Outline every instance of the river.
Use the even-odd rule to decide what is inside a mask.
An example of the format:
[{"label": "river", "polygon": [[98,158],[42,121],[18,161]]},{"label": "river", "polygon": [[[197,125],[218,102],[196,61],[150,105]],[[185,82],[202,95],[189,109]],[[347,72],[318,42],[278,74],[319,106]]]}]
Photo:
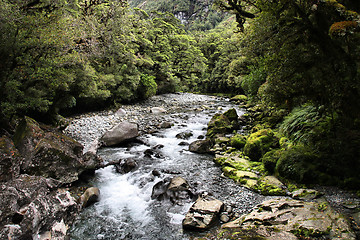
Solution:
[{"label": "river", "polygon": [[[152,189],[155,184],[165,179],[180,176],[187,180],[195,193],[209,193],[233,208],[233,212],[238,216],[246,212],[265,199],[265,197],[241,187],[229,179],[222,177],[221,169],[213,163],[213,155],[191,153],[187,150],[189,146],[180,144],[185,142],[189,143],[205,136],[207,124],[213,115],[217,112],[223,112],[230,108],[235,108],[240,116],[244,111],[223,98],[199,95],[185,93],[183,94],[169,94],[155,97],[145,102],[129,106],[122,106],[128,114],[116,119],[117,121],[128,120],[137,122],[143,133],[137,142],[120,147],[98,149],[98,153],[106,162],[121,159],[134,159],[138,165],[137,170],[124,174],[117,173],[113,165],[97,171],[90,184],[99,188],[101,193],[100,201],[82,212],[70,230],[72,239],[189,239],[200,234],[184,231],[182,227],[182,220],[193,202],[192,200],[178,202],[174,204],[168,200],[159,201],[151,199]],[[90,126],[81,122],[90,120],[96,116],[83,116],[73,120],[72,126],[77,129],[75,136],[86,146],[90,144],[89,133],[98,135],[102,133],[97,131],[105,125],[109,128],[108,120],[115,124],[114,118],[109,116],[114,114],[110,112],[106,114],[102,113],[102,118],[96,115],[98,122],[90,124],[94,129],[81,130],[81,126]],[[159,115],[150,113],[150,109],[155,106],[165,107],[168,113]],[[170,128],[154,130],[154,126],[166,120],[174,125]],[[183,132],[191,132],[192,136],[188,139],[180,139],[175,136]],[[156,154],[151,156],[143,154],[148,149],[156,149]]]}]

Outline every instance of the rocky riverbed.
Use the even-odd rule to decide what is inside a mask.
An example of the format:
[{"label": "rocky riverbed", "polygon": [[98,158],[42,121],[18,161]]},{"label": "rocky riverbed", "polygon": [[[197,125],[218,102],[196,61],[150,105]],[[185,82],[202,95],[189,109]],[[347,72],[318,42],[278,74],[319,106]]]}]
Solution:
[{"label": "rocky riverbed", "polygon": [[[214,155],[189,152],[191,142],[201,142],[205,137],[210,120],[215,127],[217,119],[211,119],[216,114],[222,119],[222,113],[231,108],[237,109],[229,112],[228,119],[234,118],[233,113],[243,114],[243,109],[224,98],[184,93],[156,96],[142,103],[121,106],[116,110],[92,113],[71,117],[69,126],[62,133],[27,118],[20,123],[14,136],[2,136],[1,141],[1,161],[0,176],[1,200],[0,237],[4,239],[67,239],[126,239],[190,239],[201,236],[206,233],[192,233],[194,229],[207,229],[212,226],[227,223],[219,233],[211,229],[209,239],[223,239],[227,236],[255,236],[261,239],[276,239],[280,236],[305,239],[355,239],[360,225],[360,200],[354,194],[334,188],[316,186],[315,190],[301,189],[291,192],[284,186],[270,190],[285,196],[279,198],[264,196],[258,193],[269,190],[264,180],[275,179],[271,176],[262,176],[257,163],[244,158],[241,153],[231,154],[231,149],[218,145],[235,134],[225,126],[226,134],[211,151],[217,155],[214,163]],[[125,121],[138,125],[139,135],[136,139],[121,146],[105,147],[100,139],[108,130]],[[85,186],[92,186],[80,198],[68,189],[86,174],[95,172],[95,176]],[[266,187],[257,192],[248,189],[255,182]],[[241,126],[233,121],[238,133],[242,133]],[[320,219],[326,219],[326,223],[319,224]],[[215,162],[225,166],[222,170]],[[246,169],[255,164],[256,169]],[[237,182],[224,176],[234,177]],[[98,202],[85,208],[93,201]],[[210,151],[206,146],[204,152]]]}]

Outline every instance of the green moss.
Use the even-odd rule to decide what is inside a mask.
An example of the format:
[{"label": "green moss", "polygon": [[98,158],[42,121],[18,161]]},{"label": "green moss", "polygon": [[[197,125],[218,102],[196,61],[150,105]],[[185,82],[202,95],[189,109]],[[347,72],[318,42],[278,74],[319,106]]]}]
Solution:
[{"label": "green moss", "polygon": [[230,138],[230,145],[233,147],[237,149],[241,149],[245,146],[246,142],[246,138],[242,135],[240,134],[236,134],[236,135]]},{"label": "green moss", "polygon": [[263,164],[265,169],[271,174],[275,172],[275,169],[277,162],[279,159],[283,150],[279,149],[275,149],[277,150],[272,150],[264,154],[264,155],[261,159],[261,160]]},{"label": "green moss", "polygon": [[249,98],[245,95],[237,95],[233,97],[229,100],[231,101],[240,102],[246,102],[248,99]]},{"label": "green moss", "polygon": [[251,160],[255,161],[259,161],[264,154],[272,148],[275,148],[279,146],[279,142],[273,131],[270,129],[262,129],[260,130],[255,132],[251,134],[250,135],[247,139],[247,141],[244,147],[244,154],[248,156]]},{"label": "green moss", "polygon": [[232,108],[228,110],[224,113],[222,114],[225,116],[231,121],[236,121],[238,120],[238,116],[236,110],[233,108]]},{"label": "green moss", "polygon": [[301,183],[309,183],[314,181],[316,176],[317,176],[315,163],[318,162],[319,157],[310,149],[304,146],[295,146],[282,152],[281,156],[277,162],[275,172],[281,177]]},{"label": "green moss", "polygon": [[207,137],[212,138],[219,134],[231,133],[233,131],[233,127],[231,123],[227,117],[225,115],[221,114],[215,114],[210,121],[208,125],[208,130],[206,136],[209,136]]}]

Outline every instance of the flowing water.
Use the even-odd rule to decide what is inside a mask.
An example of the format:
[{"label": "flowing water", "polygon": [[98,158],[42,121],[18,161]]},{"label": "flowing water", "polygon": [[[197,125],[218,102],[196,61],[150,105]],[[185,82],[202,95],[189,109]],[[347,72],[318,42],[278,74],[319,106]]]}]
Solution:
[{"label": "flowing water", "polygon": [[[71,239],[190,239],[195,233],[183,231],[181,222],[193,202],[192,200],[173,203],[168,200],[159,201],[151,199],[152,189],[155,184],[164,179],[179,176],[187,180],[194,192],[199,193],[207,192],[211,194],[233,208],[238,215],[248,211],[266,198],[236,184],[231,180],[221,176],[221,169],[213,163],[213,155],[190,153],[187,146],[179,145],[180,141],[190,143],[205,135],[208,122],[216,112],[222,112],[234,106],[224,99],[203,96],[203,101],[199,101],[192,95],[169,95],[160,99],[165,103],[181,97],[186,102],[177,109],[163,116],[164,119],[174,124],[170,129],[163,129],[151,134],[145,134],[139,137],[141,143],[134,143],[125,147],[101,148],[97,153],[106,161],[131,158],[138,162],[138,168],[134,171],[125,174],[117,173],[113,166],[98,170],[91,184],[98,187],[101,193],[100,201],[83,211],[71,229]],[[190,130],[193,135],[188,139],[178,139],[176,135]],[[156,153],[150,156],[143,153],[148,149],[155,149]],[[243,114],[242,109],[237,109],[239,115]],[[201,106],[203,111],[198,110]],[[154,174],[154,170],[159,174]]]}]

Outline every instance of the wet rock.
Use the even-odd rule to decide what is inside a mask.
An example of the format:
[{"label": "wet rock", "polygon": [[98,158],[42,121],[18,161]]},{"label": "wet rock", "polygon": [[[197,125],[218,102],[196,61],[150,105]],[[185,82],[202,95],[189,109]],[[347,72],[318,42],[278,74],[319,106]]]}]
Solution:
[{"label": "wet rock", "polygon": [[159,128],[170,128],[174,125],[170,122],[164,121],[166,122],[162,122],[159,124]]},{"label": "wet rock", "polygon": [[178,204],[185,200],[189,200],[193,198],[195,196],[194,195],[191,190],[189,185],[186,180],[180,177],[175,177],[171,179],[167,178],[161,181],[154,185],[152,192],[151,198],[154,199],[161,200],[165,200],[165,199],[169,200],[173,203],[177,203]]},{"label": "wet rock", "polygon": [[176,136],[176,138],[185,140],[191,138],[189,137],[193,136],[193,133],[190,131],[184,131],[186,132],[178,133]]},{"label": "wet rock", "polygon": [[295,191],[291,193],[292,198],[300,200],[312,200],[322,196],[323,194],[316,190],[312,189],[300,189]]},{"label": "wet rock", "polygon": [[212,148],[213,144],[213,142],[209,139],[205,139],[207,140],[199,140],[192,142],[189,146],[189,151],[197,153],[208,153],[212,152],[209,150]]},{"label": "wet rock", "polygon": [[269,239],[297,239],[301,237],[305,237],[309,239],[355,239],[355,235],[352,231],[350,226],[343,216],[332,209],[326,201],[322,200],[314,202],[308,202],[283,198],[281,199],[274,199],[266,201],[257,206],[250,214],[244,215],[236,220],[225,224],[221,227],[226,228],[237,228],[249,230],[253,230],[258,234]]},{"label": "wet rock", "polygon": [[162,114],[167,112],[166,111],[164,108],[158,107],[152,107],[150,111],[152,113],[156,115]]},{"label": "wet rock", "polygon": [[155,169],[152,171],[152,175],[157,177],[161,176],[161,175],[160,171],[159,171]]},{"label": "wet rock", "polygon": [[82,152],[83,148],[81,144],[61,133],[53,130],[48,127],[42,127],[33,119],[27,117],[18,125],[14,138],[14,142],[19,151],[24,158],[23,164],[21,166],[21,171],[27,174],[53,178],[65,183],[71,183],[79,179],[79,176],[84,172],[95,169],[100,166],[102,160],[94,154],[90,153],[83,154]]},{"label": "wet rock", "polygon": [[196,138],[200,140],[201,140],[205,138],[205,136],[204,135],[200,135]]},{"label": "wet rock", "polygon": [[187,142],[183,141],[178,144],[180,146],[186,146],[191,145]]},{"label": "wet rock", "polygon": [[230,217],[229,217],[228,213],[221,213],[220,217],[220,221],[224,222],[225,223],[229,222],[230,221]]},{"label": "wet rock", "polygon": [[115,164],[116,172],[123,174],[130,172],[137,168],[138,164],[137,163],[134,159],[130,158],[128,159],[126,159],[119,162],[119,164]]},{"label": "wet rock", "polygon": [[[0,239],[8,239],[8,235],[12,237],[9,239],[32,239],[32,236],[48,231],[59,236],[57,239],[64,239],[68,226],[74,219],[74,214],[78,212],[79,206],[69,192],[64,189],[57,189],[61,183],[53,179],[48,179],[37,176],[22,175],[16,179],[0,185],[0,210],[1,214],[0,223],[0,236],[7,236]],[[65,227],[65,234],[61,234],[56,231],[56,226],[62,222]]]},{"label": "wet rock", "polygon": [[195,230],[204,230],[210,228],[216,221],[224,205],[225,204],[221,201],[209,196],[200,196],[192,206],[186,215],[182,223],[184,229]]},{"label": "wet rock", "polygon": [[85,208],[98,201],[99,201],[100,194],[100,190],[96,187],[91,187],[87,189],[86,190],[83,194],[82,194],[78,200],[79,203],[81,204],[82,208]]},{"label": "wet rock", "polygon": [[161,158],[163,157],[162,153],[157,149],[161,149],[163,147],[155,147],[157,146],[154,147],[150,149],[145,150],[144,153],[145,156],[150,158],[153,157],[157,158]]},{"label": "wet rock", "polygon": [[23,161],[23,158],[15,147],[13,141],[9,138],[6,136],[4,136],[0,138],[0,182],[8,181],[17,177],[20,175],[20,167]]},{"label": "wet rock", "polygon": [[138,128],[137,124],[124,121],[116,126],[112,129],[104,134],[101,138],[100,141],[106,146],[113,146],[118,145],[125,142],[133,139],[139,136]]}]

